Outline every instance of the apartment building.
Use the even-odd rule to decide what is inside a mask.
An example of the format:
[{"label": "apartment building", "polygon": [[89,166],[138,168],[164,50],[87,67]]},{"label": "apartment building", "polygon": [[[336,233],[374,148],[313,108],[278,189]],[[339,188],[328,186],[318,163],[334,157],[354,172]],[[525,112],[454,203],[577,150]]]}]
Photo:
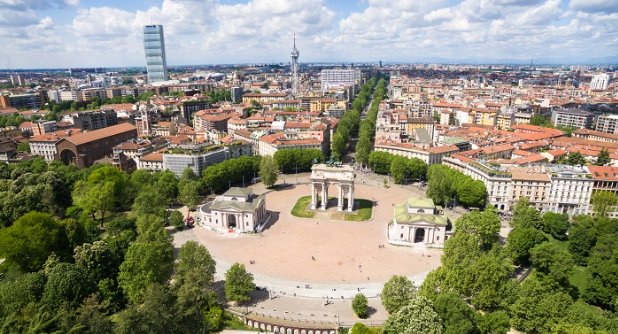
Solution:
[{"label": "apartment building", "polygon": [[559,125],[567,127],[573,127],[582,129],[585,128],[590,128],[593,118],[593,114],[587,111],[576,109],[557,109],[552,112],[551,121],[554,125],[558,126]]},{"label": "apartment building", "polygon": [[[593,166],[589,170],[587,166],[545,165],[538,165],[527,167],[506,168],[499,165],[494,165],[473,160],[454,153],[451,157],[443,157],[443,164],[458,170],[466,175],[470,176],[475,180],[481,180],[486,186],[488,194],[488,203],[503,211],[508,210],[520,197],[527,197],[533,206],[542,212],[567,213],[571,215],[591,213],[590,200],[592,191],[593,177],[591,173]],[[618,184],[618,175],[616,179]]]},{"label": "apartment building", "polygon": [[597,119],[595,130],[601,132],[612,134],[618,134],[618,115],[611,114],[609,115],[600,115]]}]

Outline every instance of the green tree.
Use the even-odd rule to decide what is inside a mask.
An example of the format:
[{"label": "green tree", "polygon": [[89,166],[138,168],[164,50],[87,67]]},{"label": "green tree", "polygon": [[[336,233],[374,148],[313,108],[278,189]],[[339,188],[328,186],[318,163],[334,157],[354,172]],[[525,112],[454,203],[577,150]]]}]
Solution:
[{"label": "green tree", "polygon": [[576,263],[581,266],[587,265],[590,253],[597,241],[597,237],[594,226],[594,221],[591,217],[590,219],[585,219],[578,222],[569,230],[569,240],[568,249]]},{"label": "green tree", "polygon": [[332,151],[332,155],[336,160],[340,160],[343,156],[346,145],[346,141],[342,134],[338,131],[333,136],[333,138],[331,144]]},{"label": "green tree", "polygon": [[[542,229],[543,225],[543,221],[541,216],[538,210],[533,206],[528,206],[530,202],[527,202],[527,198],[523,197],[516,203],[513,213],[513,217],[510,222],[510,226],[514,228],[520,227],[521,228],[527,228]],[[528,203],[527,205],[523,206],[518,206],[520,200],[523,203]]]},{"label": "green tree", "polygon": [[356,150],[355,159],[358,164],[361,165],[361,164],[365,166],[368,165],[369,161],[368,159],[372,149],[372,144],[371,146],[370,138],[366,137],[361,137],[356,145]]},{"label": "green tree", "polygon": [[147,286],[143,292],[142,303],[136,303],[130,306],[121,312],[115,315],[115,320],[114,333],[125,334],[147,334],[151,333],[158,334],[176,333],[179,332],[174,296],[168,287],[158,283],[154,283]]},{"label": "green tree", "polygon": [[554,292],[548,286],[530,276],[522,284],[518,299],[510,306],[511,322],[515,329],[531,333],[546,333],[550,331],[553,325],[563,322],[566,318],[568,314],[567,312],[572,304],[572,299],[566,292]]},{"label": "green tree", "polygon": [[601,217],[606,216],[608,212],[611,212],[618,202],[618,197],[613,192],[607,191],[595,191],[591,197],[591,203],[593,206],[593,210],[596,216]]},{"label": "green tree", "polygon": [[23,142],[18,144],[17,149],[18,152],[26,152],[30,153],[31,152],[29,143],[27,142]]},{"label": "green tree", "polygon": [[581,152],[577,151],[573,151],[568,154],[567,159],[567,163],[570,165],[586,165],[586,161],[584,157]]},{"label": "green tree", "polygon": [[473,309],[456,294],[452,292],[446,292],[444,293],[440,293],[434,301],[434,309],[439,316],[445,328],[444,334],[475,334],[479,332],[476,323],[476,317],[478,317]]},{"label": "green tree", "polygon": [[501,226],[500,218],[493,207],[489,205],[484,212],[473,211],[460,217],[455,223],[455,229],[457,232],[468,233],[478,236],[481,248],[488,250],[499,240],[499,234]]},{"label": "green tree", "polygon": [[174,227],[177,230],[182,230],[184,226],[184,219],[183,215],[180,211],[176,210],[174,210],[170,215],[170,225]]},{"label": "green tree", "polygon": [[147,243],[141,242],[135,242],[129,248],[125,256],[124,262],[121,264],[118,279],[119,286],[123,289],[128,298],[136,304],[139,304],[142,300],[142,295],[149,285],[156,283],[163,284],[169,279],[173,266],[173,246],[170,239],[166,242],[151,242]]},{"label": "green tree", "polygon": [[240,304],[248,302],[251,298],[249,293],[255,289],[255,285],[253,281],[253,275],[246,271],[244,264],[234,263],[225,275],[225,295],[227,300]]},{"label": "green tree", "polygon": [[545,213],[542,217],[543,221],[543,231],[550,234],[554,238],[560,240],[564,240],[567,238],[566,234],[570,226],[569,217],[566,213],[562,214],[554,213],[549,211]]},{"label": "green tree", "polygon": [[94,284],[86,272],[77,265],[68,263],[60,263],[51,269],[41,300],[42,303],[55,310],[66,302],[71,308],[79,306],[86,297],[95,290]]},{"label": "green tree", "polygon": [[174,199],[178,196],[178,181],[174,173],[169,171],[165,171],[160,174],[156,183],[155,188],[156,192],[163,196],[167,201],[168,203],[172,203]]},{"label": "green tree", "polygon": [[86,298],[80,307],[73,312],[64,312],[60,322],[61,331],[67,333],[76,332],[92,334],[107,334],[112,333],[113,325],[111,319],[107,315],[107,305],[99,300],[100,296],[96,293]]},{"label": "green tree", "polygon": [[86,243],[75,248],[74,253],[75,264],[87,272],[95,283],[103,279],[108,278],[115,278],[117,274],[118,270],[117,264],[114,260],[114,256],[108,244],[104,241],[96,241],[92,244]]},{"label": "green tree", "polygon": [[412,282],[407,277],[403,276],[394,275],[390,280],[386,282],[382,290],[381,299],[382,304],[389,314],[394,314],[416,296],[416,288]]},{"label": "green tree", "polygon": [[359,294],[356,294],[352,301],[352,308],[354,312],[359,318],[364,319],[367,317],[368,300],[367,299],[365,295],[361,293],[357,293]]},{"label": "green tree", "polygon": [[440,168],[434,168],[433,166],[429,168],[428,177],[428,181],[427,185],[426,196],[432,199],[434,203],[442,205],[444,204],[448,204],[453,197],[454,193],[453,184],[451,180],[447,174]]},{"label": "green tree", "polygon": [[596,160],[595,165],[599,166],[603,166],[610,163],[611,161],[610,155],[608,150],[606,149],[602,149],[600,153],[597,155],[597,159]]},{"label": "green tree", "polygon": [[351,334],[373,334],[373,330],[372,332],[368,327],[363,324],[359,322],[358,322],[354,324],[354,325],[350,330],[348,333]]},{"label": "green tree", "polygon": [[28,304],[38,302],[43,293],[47,278],[40,270],[39,272],[20,274],[15,277],[9,275],[0,282],[0,319],[20,311]]},{"label": "green tree", "polygon": [[425,179],[428,171],[428,165],[422,160],[417,158],[413,158],[408,161],[408,170],[410,173],[410,178],[414,180],[415,179],[422,180],[420,179]]},{"label": "green tree", "polygon": [[181,246],[178,256],[175,273],[175,281],[179,284],[183,284],[183,282],[193,280],[199,280],[201,285],[206,287],[210,285],[214,282],[214,277],[216,270],[216,263],[206,248],[195,241],[189,241]]},{"label": "green tree", "polygon": [[262,181],[267,187],[271,187],[277,182],[279,166],[278,166],[276,161],[270,156],[263,156],[260,165],[260,170],[259,174],[262,179]]},{"label": "green tree", "polygon": [[568,279],[572,275],[574,263],[570,254],[557,246],[548,242],[544,242],[536,246],[530,250],[530,258],[536,274],[539,280],[549,285],[557,288],[561,287],[565,288],[569,288],[569,283]]},{"label": "green tree", "polygon": [[541,115],[537,114],[531,119],[530,124],[536,126],[542,126],[546,125],[547,121],[547,119]]},{"label": "green tree", "polygon": [[407,172],[408,172],[407,159],[401,156],[395,156],[391,163],[390,169],[390,173],[394,183],[398,184],[402,183],[405,177]]},{"label": "green tree", "polygon": [[615,235],[606,235],[599,238],[591,253],[588,265],[588,270],[592,277],[589,282],[589,286],[584,295],[585,299],[591,304],[598,305],[606,309],[617,310],[616,297],[618,294],[618,242]]},{"label": "green tree", "polygon": [[75,197],[77,205],[83,208],[85,212],[92,214],[93,220],[95,219],[95,213],[101,213],[101,227],[103,227],[106,213],[114,212],[117,208],[114,197],[114,184],[112,183],[101,182],[97,184],[91,185],[87,183],[79,183],[76,187],[76,195]]},{"label": "green tree", "polygon": [[505,311],[498,311],[494,312],[486,313],[478,322],[478,326],[482,334],[507,334],[510,330],[511,327],[510,323],[510,319],[508,315]]},{"label": "green tree", "polygon": [[190,211],[195,210],[200,202],[199,196],[200,188],[200,183],[196,181],[188,181],[184,182],[183,186],[179,190],[178,200],[183,204],[187,206]]},{"label": "green tree", "polygon": [[382,334],[441,334],[445,332],[440,318],[433,308],[432,302],[428,299],[422,296],[417,296],[395,313],[388,318],[384,324]]},{"label": "green tree", "polygon": [[167,203],[169,203],[169,199],[156,190],[149,186],[144,186],[141,191],[136,198],[133,204],[132,209],[133,213],[139,216],[148,215],[152,214],[161,217],[166,217],[167,214],[166,209]]},{"label": "green tree", "polygon": [[505,251],[516,265],[528,264],[530,257],[530,250],[537,245],[542,243],[547,240],[541,231],[531,228],[514,228],[509,234],[506,240],[506,246]]},{"label": "green tree", "polygon": [[5,265],[12,266],[18,266],[27,273],[41,269],[46,260],[52,253],[61,254],[67,254],[69,244],[62,226],[49,214],[36,212],[31,212],[18,219],[11,227],[0,229],[0,253],[6,261]]}]

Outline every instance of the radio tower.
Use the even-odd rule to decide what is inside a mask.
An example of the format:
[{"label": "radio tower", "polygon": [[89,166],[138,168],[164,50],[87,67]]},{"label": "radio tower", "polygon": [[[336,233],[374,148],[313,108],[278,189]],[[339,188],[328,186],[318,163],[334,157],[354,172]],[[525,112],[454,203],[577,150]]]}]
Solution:
[{"label": "radio tower", "polygon": [[297,94],[298,92],[298,64],[299,52],[295,44],[295,33],[294,36],[294,45],[293,49],[291,53],[292,61],[292,73],[293,71],[292,86],[293,94]]}]

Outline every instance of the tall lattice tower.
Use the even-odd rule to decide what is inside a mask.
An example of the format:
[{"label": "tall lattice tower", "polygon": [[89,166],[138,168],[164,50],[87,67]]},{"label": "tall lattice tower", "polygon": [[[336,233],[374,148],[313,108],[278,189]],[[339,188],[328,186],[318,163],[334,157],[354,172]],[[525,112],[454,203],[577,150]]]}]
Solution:
[{"label": "tall lattice tower", "polygon": [[292,83],[292,89],[294,94],[298,94],[298,64],[299,52],[295,44],[295,34],[294,37],[294,44],[293,49],[291,53],[292,61],[292,70],[293,74]]}]

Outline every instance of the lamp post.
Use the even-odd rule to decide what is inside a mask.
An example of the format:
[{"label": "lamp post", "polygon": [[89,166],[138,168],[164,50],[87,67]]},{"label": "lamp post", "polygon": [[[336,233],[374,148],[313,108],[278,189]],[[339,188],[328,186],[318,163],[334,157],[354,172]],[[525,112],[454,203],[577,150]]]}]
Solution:
[{"label": "lamp post", "polygon": [[294,163],[295,167],[295,175],[296,183],[298,183],[297,180],[297,163]]},{"label": "lamp post", "polygon": [[227,188],[231,188],[231,181],[228,181],[228,182],[229,187]]}]

